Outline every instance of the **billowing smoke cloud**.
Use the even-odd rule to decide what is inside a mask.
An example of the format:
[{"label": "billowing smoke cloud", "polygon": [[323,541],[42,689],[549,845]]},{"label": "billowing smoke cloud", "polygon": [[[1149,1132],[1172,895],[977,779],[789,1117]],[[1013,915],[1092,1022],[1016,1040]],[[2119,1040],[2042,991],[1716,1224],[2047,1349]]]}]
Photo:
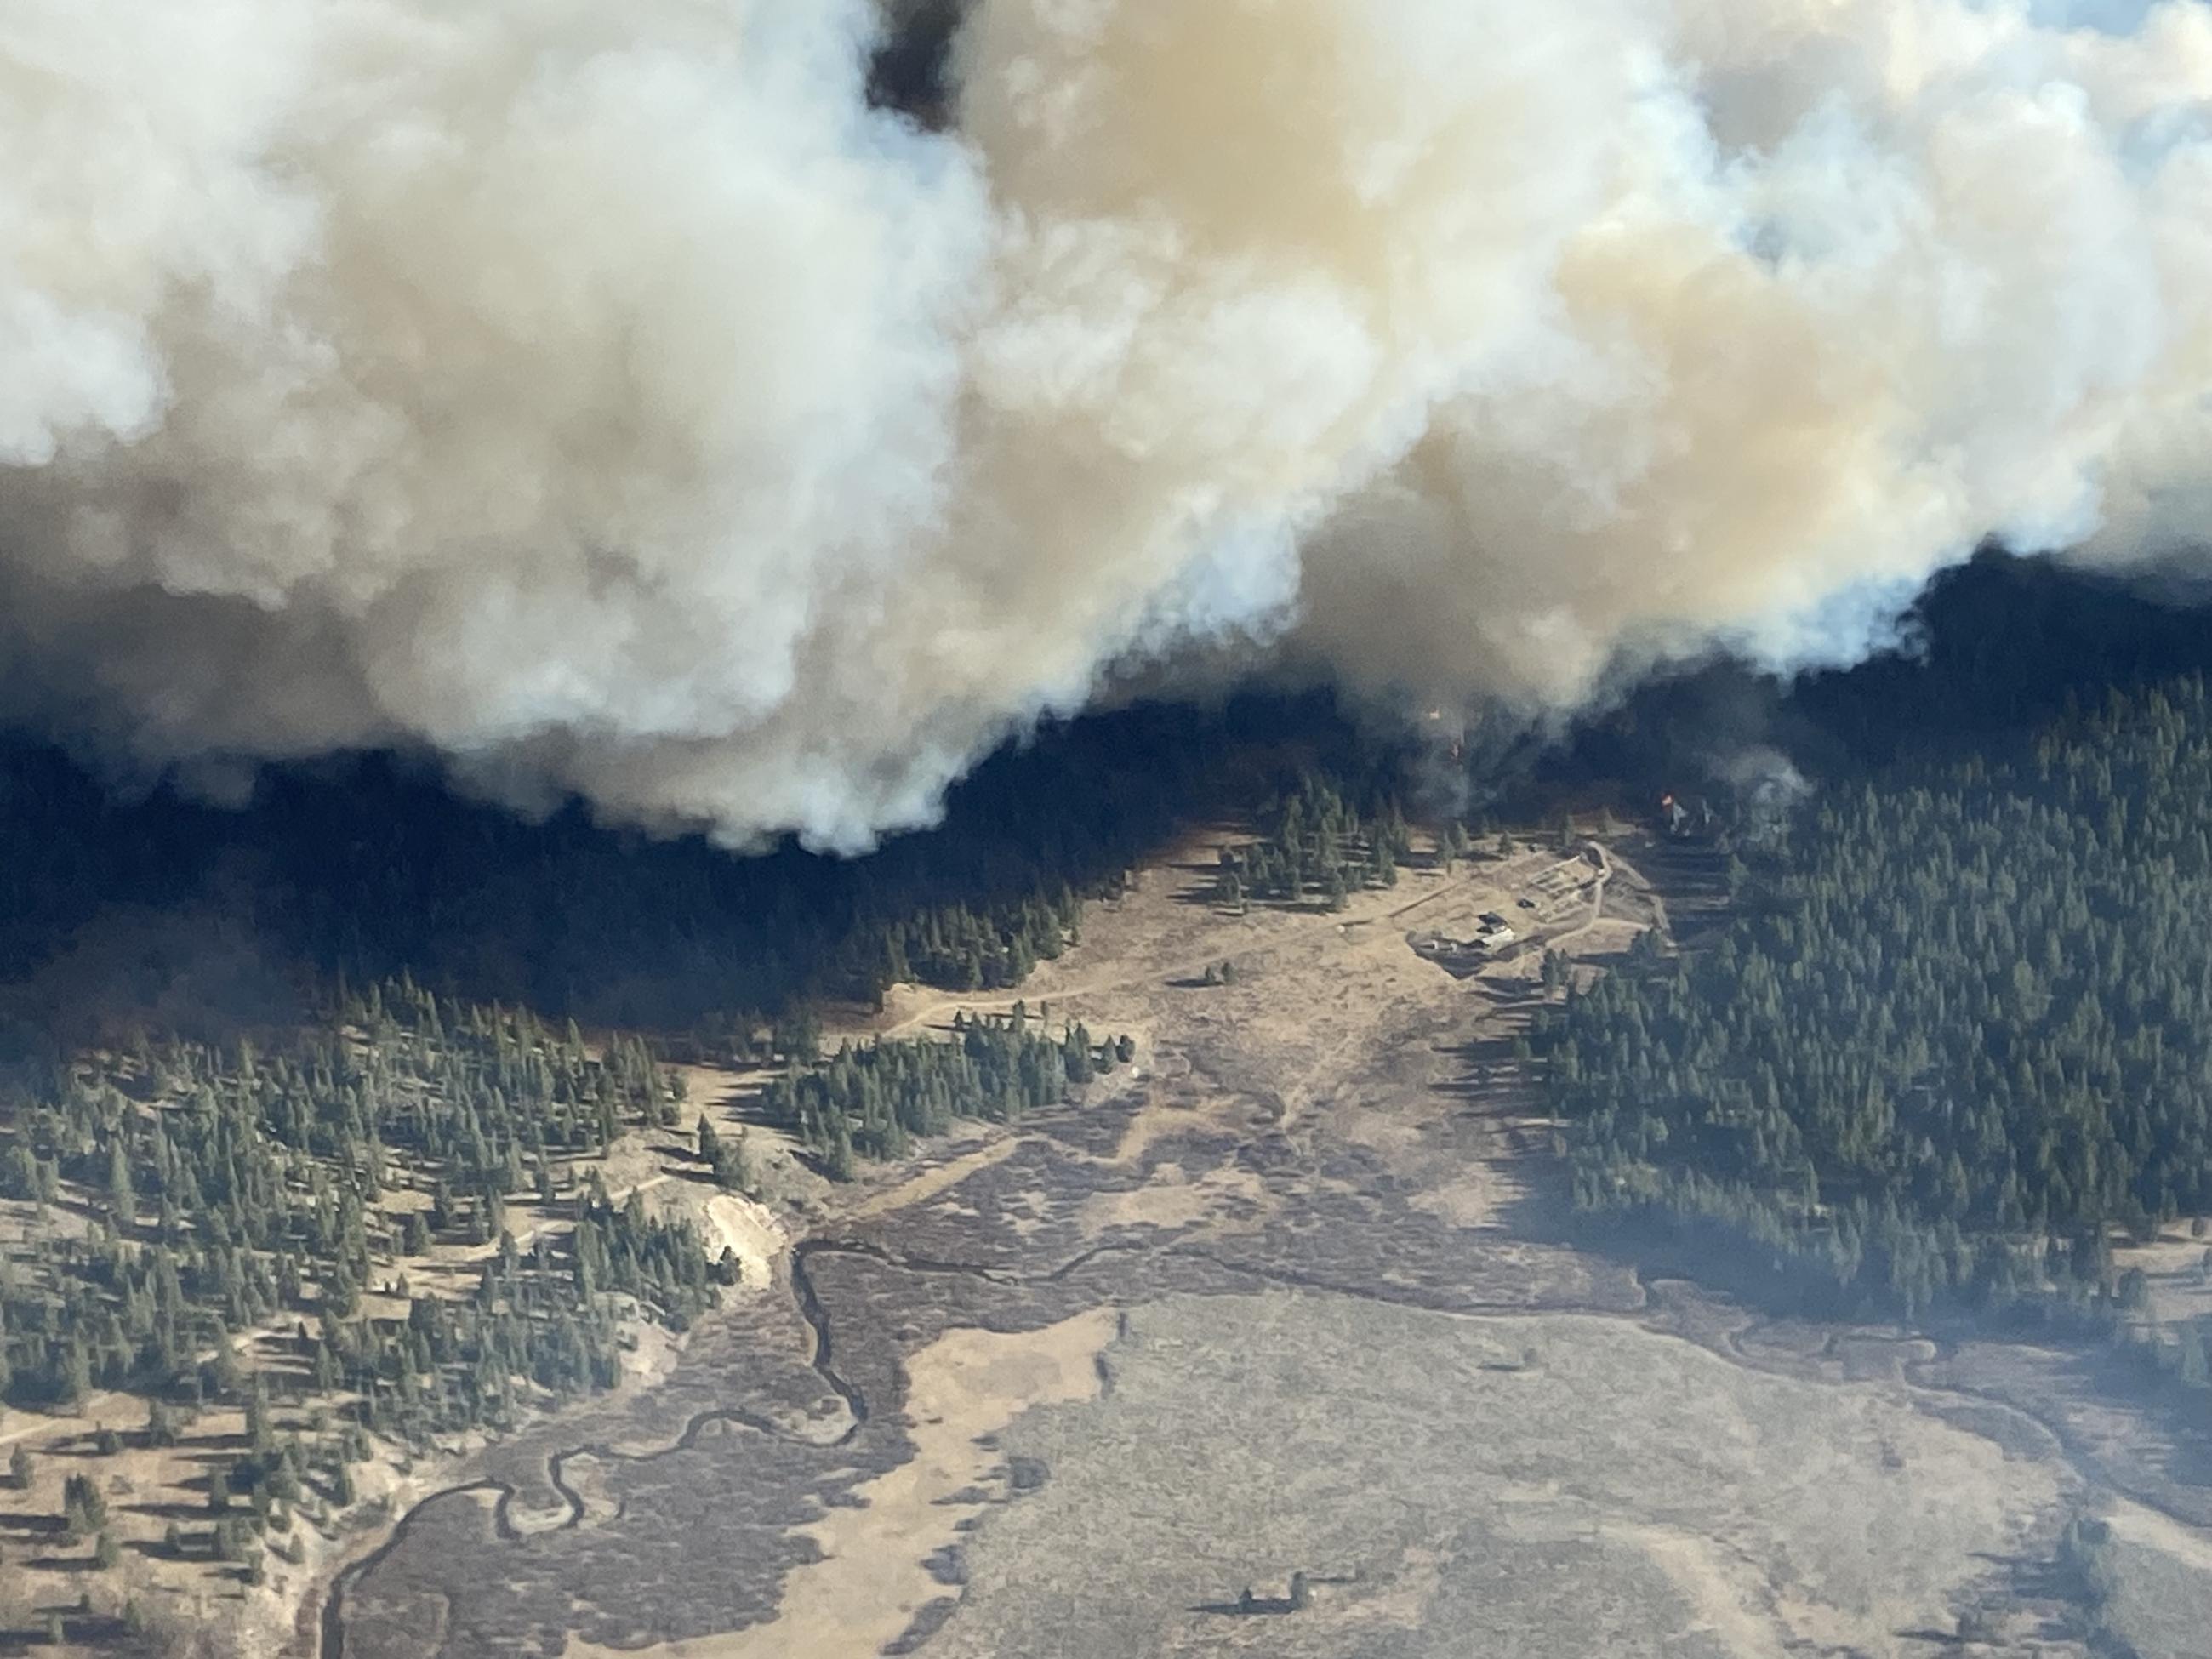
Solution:
[{"label": "billowing smoke cloud", "polygon": [[2212,6],[1925,0],[975,0],[956,50],[951,124],[937,133],[868,106],[869,0],[16,0],[0,29],[0,695],[18,712],[209,779],[242,763],[374,744],[424,744],[513,799],[580,791],[615,817],[849,845],[927,817],[948,778],[1040,711],[1079,707],[1116,665],[1239,641],[1412,696],[1571,705],[1613,667],[1725,641],[1797,661],[1859,651],[1920,579],[1989,536],[2115,561],[2168,554],[2212,527]]}]

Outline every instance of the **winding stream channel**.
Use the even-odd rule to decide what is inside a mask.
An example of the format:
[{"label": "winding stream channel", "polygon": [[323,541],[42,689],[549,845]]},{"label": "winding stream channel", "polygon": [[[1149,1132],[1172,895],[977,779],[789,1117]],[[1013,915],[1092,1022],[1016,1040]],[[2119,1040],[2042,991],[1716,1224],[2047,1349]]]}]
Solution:
[{"label": "winding stream channel", "polygon": [[[488,1478],[455,1484],[428,1494],[410,1507],[377,1547],[343,1570],[331,1584],[320,1613],[319,1659],[344,1659],[348,1592],[404,1542],[412,1528],[436,1504],[470,1494],[495,1493],[492,1518],[498,1537],[514,1542],[580,1524],[586,1501],[566,1477],[567,1465],[577,1457],[640,1465],[690,1450],[709,1428],[732,1424],[769,1437],[828,1450],[849,1444],[871,1419],[871,1405],[860,1387],[837,1370],[831,1317],[813,1278],[812,1263],[825,1256],[854,1257],[917,1275],[955,1275],[1011,1288],[1059,1282],[1103,1256],[1118,1254],[1186,1257],[1246,1279],[1467,1317],[1529,1316],[1560,1314],[1625,1320],[1650,1328],[1650,1285],[1640,1309],[1600,1308],[1573,1297],[1540,1297],[1500,1302],[1477,1301],[1407,1285],[1382,1289],[1311,1272],[1231,1259],[1190,1242],[1103,1243],[1085,1249],[1048,1270],[1025,1273],[921,1256],[908,1256],[864,1242],[821,1238],[801,1241],[789,1251],[788,1283],[794,1307],[810,1334],[809,1364],[846,1406],[849,1422],[835,1439],[815,1439],[764,1416],[734,1407],[715,1407],[693,1415],[676,1440],[653,1451],[629,1453],[597,1441],[564,1449],[548,1459],[547,1480],[568,1510],[559,1523],[525,1532],[514,1526],[509,1512],[516,1489],[507,1482]],[[1903,1377],[1915,1391],[1978,1403],[2033,1425],[2077,1468],[2094,1470],[2122,1491],[2129,1487],[2064,1424],[1989,1391],[1929,1375],[1954,1342],[1923,1335],[1931,1357],[1905,1363]],[[1739,1363],[1760,1370],[1732,1329],[1721,1345]],[[2148,1493],[2129,1495],[2174,1520],[2183,1520]]]},{"label": "winding stream channel", "polygon": [[[830,1448],[849,1443],[867,1423],[870,1410],[862,1389],[836,1371],[829,1317],[808,1268],[812,1257],[826,1253],[867,1255],[895,1266],[906,1266],[889,1254],[864,1245],[817,1239],[800,1243],[791,1253],[790,1281],[795,1307],[811,1334],[810,1364],[845,1404],[851,1420],[836,1441],[814,1443],[765,1417],[740,1409],[717,1407],[693,1415],[677,1440],[654,1452],[627,1453],[599,1443],[588,1443],[553,1454],[548,1463],[548,1483],[567,1505],[568,1515],[553,1530],[570,1529],[581,1522],[586,1502],[564,1477],[567,1464],[578,1456],[640,1464],[690,1450],[709,1427],[734,1424],[769,1437]],[[515,1489],[508,1482],[483,1479],[447,1486],[425,1496],[409,1509],[379,1547],[343,1569],[332,1583],[320,1614],[319,1659],[344,1659],[346,1599],[353,1586],[404,1543],[411,1528],[431,1507],[449,1499],[477,1493],[496,1493],[492,1518],[499,1537],[518,1543],[528,1536],[514,1526],[509,1512]],[[943,1263],[927,1263],[913,1271],[984,1273]]]}]

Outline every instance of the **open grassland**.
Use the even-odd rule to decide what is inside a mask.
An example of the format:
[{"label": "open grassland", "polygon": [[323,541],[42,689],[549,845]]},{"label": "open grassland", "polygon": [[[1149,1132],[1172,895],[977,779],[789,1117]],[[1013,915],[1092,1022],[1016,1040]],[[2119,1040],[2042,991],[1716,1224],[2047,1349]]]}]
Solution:
[{"label": "open grassland", "polygon": [[[1310,1656],[1756,1656],[1796,1649],[1887,1656],[1915,1651],[1913,1631],[1954,1629],[1957,1612],[1997,1591],[2001,1563],[2043,1552],[2066,1477],[2052,1465],[1937,1420],[1880,1386],[1806,1382],[1736,1366],[1692,1344],[1612,1320],[1571,1316],[1455,1318],[1353,1298],[1279,1294],[1222,1300],[1178,1297],[1133,1310],[1106,1358],[1112,1389],[1098,1403],[1036,1410],[1002,1439],[1006,1451],[1051,1471],[1036,1495],[990,1517],[964,1548],[968,1595],[940,1649],[957,1659],[1014,1653],[1061,1659],[1156,1653]],[[1293,1571],[1317,1585],[1310,1610],[1237,1611],[1242,1588],[1280,1598]]]},{"label": "open grassland", "polygon": [[[2167,1500],[2188,1474],[2131,1405],[2084,1401],[2081,1380],[1984,1344],[1949,1346],[1890,1332],[1773,1321],[1558,1243],[1565,1216],[1516,1037],[1544,1000],[1542,947],[1590,975],[1685,896],[1644,881],[1642,849],[1491,851],[1447,872],[1427,857],[1339,910],[1214,902],[1218,836],[1198,838],[1085,917],[1083,942],[1022,988],[1025,1009],[1133,1036],[1135,1060],[1077,1103],[954,1137],[831,1189],[794,1164],[777,1210],[793,1237],[767,1289],[704,1319],[663,1383],[492,1446],[466,1467],[471,1487],[422,1504],[301,1634],[325,1659],[496,1659],[642,1652],[660,1659],[923,1654],[1714,1655],[1954,1651],[1962,1628],[1991,1651],[2077,1655],[2124,1619],[2144,1659],[2191,1616],[2174,1595],[2203,1540]],[[2172,1531],[2112,1547],[2124,1591],[2094,1607],[2057,1561],[2064,1527],[2136,1495]],[[1016,997],[899,990],[864,1031],[949,1035],[955,1016],[1010,1012]],[[1489,914],[1528,917],[1538,948],[1508,960],[1443,959],[1432,941],[1469,939]],[[695,1074],[690,1092],[731,1126],[750,1121],[749,1080]],[[1308,1573],[1312,1607],[1281,1607],[1296,1571]]]}]

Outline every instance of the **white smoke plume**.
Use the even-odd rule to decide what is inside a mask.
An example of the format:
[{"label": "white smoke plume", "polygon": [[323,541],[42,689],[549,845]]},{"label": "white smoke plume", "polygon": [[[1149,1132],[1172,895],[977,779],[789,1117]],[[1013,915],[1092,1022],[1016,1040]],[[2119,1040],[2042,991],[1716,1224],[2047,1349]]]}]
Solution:
[{"label": "white smoke plume", "polygon": [[882,18],[868,0],[11,0],[0,27],[0,696],[15,712],[189,775],[364,744],[427,746],[510,799],[580,792],[611,817],[748,840],[787,829],[842,848],[929,817],[949,778],[1040,712],[1078,708],[1118,665],[1240,639],[1421,700],[1571,706],[1610,667],[1728,641],[1788,661],[1850,656],[1929,573],[1989,537],[2115,562],[2171,555],[2212,530],[2212,5],[1913,0],[975,0],[956,49],[950,125],[933,133],[866,102],[866,62]]}]

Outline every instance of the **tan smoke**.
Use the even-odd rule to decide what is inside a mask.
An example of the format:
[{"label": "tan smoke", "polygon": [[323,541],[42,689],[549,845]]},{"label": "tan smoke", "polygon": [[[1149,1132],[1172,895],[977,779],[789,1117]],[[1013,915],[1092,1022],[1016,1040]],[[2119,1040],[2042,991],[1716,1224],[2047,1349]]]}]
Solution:
[{"label": "tan smoke", "polygon": [[1246,638],[1386,692],[1565,705],[1611,666],[1727,641],[1792,660],[1859,651],[1916,582],[1987,535],[2120,560],[2187,544],[2212,517],[2212,8],[1899,0],[982,0],[958,44],[952,130],[932,135],[866,105],[867,0],[24,0],[0,12],[0,684],[16,708],[146,762],[194,770],[365,744],[423,744],[513,799],[579,790],[615,817],[852,846],[929,816],[947,779],[1041,710],[1078,707],[1116,664]]}]

